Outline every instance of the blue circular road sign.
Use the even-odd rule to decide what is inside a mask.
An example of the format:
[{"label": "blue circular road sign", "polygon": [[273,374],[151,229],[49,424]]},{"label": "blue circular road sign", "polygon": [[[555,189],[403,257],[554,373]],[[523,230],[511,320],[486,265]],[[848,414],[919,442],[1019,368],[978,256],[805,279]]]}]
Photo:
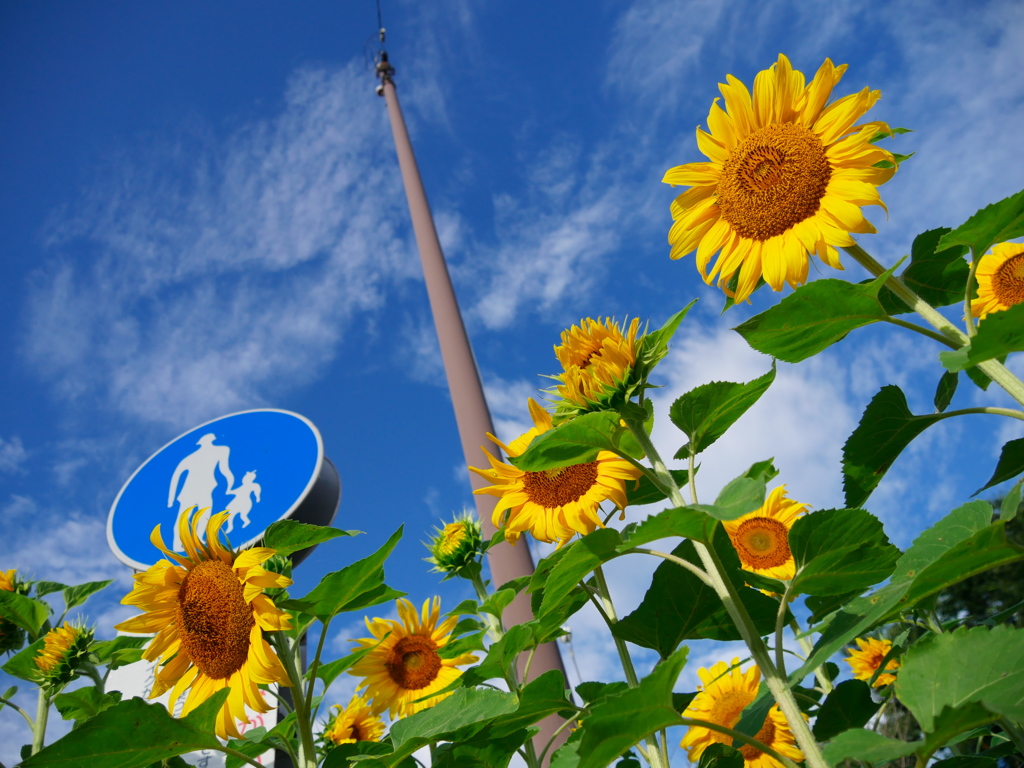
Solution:
[{"label": "blue circular road sign", "polygon": [[[117,558],[136,570],[144,570],[164,556],[150,541],[151,532],[158,523],[166,545],[183,554],[176,521],[194,507],[211,512],[227,511],[230,516],[223,530],[236,548],[249,546],[259,540],[268,525],[315,506],[320,511],[305,522],[330,523],[340,499],[340,484],[332,464],[324,458],[322,438],[316,427],[303,416],[283,410],[261,409],[227,415],[192,429],[164,446],[135,471],[119,492],[111,508],[107,526],[108,543]],[[205,523],[199,528],[205,537]]]}]

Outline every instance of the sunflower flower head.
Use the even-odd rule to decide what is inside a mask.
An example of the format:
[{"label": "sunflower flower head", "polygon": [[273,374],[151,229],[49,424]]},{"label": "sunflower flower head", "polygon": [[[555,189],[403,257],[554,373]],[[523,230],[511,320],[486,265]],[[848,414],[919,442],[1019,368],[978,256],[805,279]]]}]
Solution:
[{"label": "sunflower flower head", "polygon": [[[719,661],[709,669],[703,667],[697,672],[704,685],[699,686],[697,694],[683,713],[683,717],[698,719],[734,729],[744,709],[756,699],[760,677],[760,671],[755,665],[745,672],[740,671],[740,663],[737,657],[730,665]],[[754,738],[783,755],[799,762],[804,759],[803,753],[795,744],[795,738],[784,716],[776,704],[769,712],[762,727]],[[690,761],[696,762],[707,748],[716,742],[734,746],[732,737],[701,726],[690,726],[681,743],[681,747],[687,749]],[[737,747],[743,756],[745,768],[783,768],[782,763],[752,746],[747,744]]]},{"label": "sunflower flower head", "polygon": [[979,260],[976,275],[978,283],[978,296],[970,303],[973,317],[982,319],[990,313],[1005,310],[1024,301],[1024,244],[1006,242],[995,246]]},{"label": "sunflower flower head", "polygon": [[[851,234],[876,232],[860,211],[863,205],[884,206],[876,188],[890,179],[896,168],[893,154],[872,143],[880,135],[892,133],[883,122],[857,122],[878,100],[882,93],[868,89],[831,101],[831,94],[847,69],[826,59],[809,85],[781,53],[776,63],[755,76],[753,94],[731,74],[720,88],[725,104],[724,110],[715,98],[708,117],[709,132],[697,128],[697,146],[710,160],[674,167],[665,173],[664,183],[689,186],[671,205],[674,224],[668,234],[673,260],[696,250],[697,267],[708,285],[717,277],[719,286],[737,302],[746,301],[762,279],[777,292],[787,283],[794,288],[807,280],[809,253],[835,269],[841,269],[837,248],[855,245]],[[708,266],[715,253],[719,256],[709,273]]]},{"label": "sunflower flower head", "polygon": [[[468,468],[494,484],[473,492],[496,496],[499,500],[493,512],[494,526],[504,528],[506,540],[514,545],[523,531],[528,531],[539,541],[564,545],[578,533],[584,535],[604,526],[600,506],[607,499],[622,511],[627,504],[626,483],[637,479],[642,471],[610,451],[600,451],[594,461],[538,471],[525,471],[500,461],[484,448],[491,465],[490,469]],[[506,446],[493,436],[488,436],[512,458],[524,453],[534,438],[553,428],[552,415],[530,398],[528,406],[535,426]]]},{"label": "sunflower flower head", "polygon": [[464,510],[462,514],[457,516],[453,521],[440,528],[435,527],[433,538],[425,544],[430,554],[426,561],[433,564],[433,571],[446,574],[446,579],[458,575],[470,564],[477,563],[483,551],[482,529],[479,522],[472,513]]},{"label": "sunflower flower head", "polygon": [[73,625],[66,621],[62,627],[56,627],[48,631],[44,638],[44,645],[34,660],[41,687],[52,689],[61,689],[78,676],[83,665],[87,660],[94,634],[92,629]]},{"label": "sunflower flower head", "polygon": [[[25,632],[21,627],[5,618],[0,617],[0,654],[10,652],[21,648],[25,640]],[[16,569],[11,569],[4,571],[0,571],[0,590],[18,594],[27,595],[31,585],[18,579]]]},{"label": "sunflower flower head", "polygon": [[354,641],[358,647],[372,649],[349,670],[350,674],[363,678],[356,691],[366,690],[365,696],[371,700],[374,712],[379,713],[388,710],[392,718],[410,715],[433,706],[451,693],[435,695],[460,677],[462,673],[457,667],[475,662],[478,657],[468,653],[446,658],[443,651],[458,620],[457,615],[440,622],[440,597],[425,601],[419,615],[411,602],[402,598],[397,601],[398,620],[374,618],[365,620],[372,637]]},{"label": "sunflower flower head", "polygon": [[[856,638],[857,649],[849,649],[850,655],[844,659],[851,667],[855,678],[869,682],[881,666],[883,661],[892,649],[892,642],[886,639],[868,638]],[[890,673],[898,670],[900,663],[898,659],[893,658],[886,664],[885,669],[874,681],[873,687],[879,687],[890,684],[896,680],[896,676]]]},{"label": "sunflower flower head", "polygon": [[762,507],[734,520],[722,522],[739,556],[743,568],[758,574],[781,580],[789,580],[795,577],[795,561],[791,553],[788,540],[789,532],[797,518],[806,512],[807,505],[786,498],[785,484],[772,490],[768,495]]},{"label": "sunflower flower head", "polygon": [[352,698],[347,706],[336,705],[332,707],[334,714],[322,733],[322,743],[326,752],[341,744],[363,741],[379,741],[385,731],[385,726],[378,713],[375,713],[368,700],[357,693]]},{"label": "sunflower flower head", "polygon": [[561,343],[553,348],[564,371],[552,377],[559,382],[551,392],[561,398],[556,404],[556,420],[561,421],[592,410],[613,407],[618,402],[629,398],[636,389],[637,336],[640,319],[634,318],[627,327],[625,322],[622,327],[612,318],[597,319],[586,318],[562,333]]},{"label": "sunflower flower head", "polygon": [[263,634],[290,628],[289,615],[280,611],[264,593],[264,589],[283,588],[292,581],[261,566],[275,554],[274,549],[256,547],[237,553],[220,541],[221,528],[228,518],[227,512],[209,516],[204,543],[198,531],[203,512],[194,511],[179,521],[179,534],[187,554],[180,556],[166,547],[157,525],[150,539],[167,557],[136,576],[133,590],[121,603],[139,607],[144,613],[115,626],[120,630],[133,633],[156,633],[142,657],[160,663],[150,697],[154,698],[171,689],[168,707],[173,712],[178,699],[188,690],[182,711],[183,717],[223,688],[231,689],[214,728],[220,738],[240,737],[235,721],[249,722],[246,707],[261,714],[274,708],[263,698],[258,685],[291,685],[284,668]]}]

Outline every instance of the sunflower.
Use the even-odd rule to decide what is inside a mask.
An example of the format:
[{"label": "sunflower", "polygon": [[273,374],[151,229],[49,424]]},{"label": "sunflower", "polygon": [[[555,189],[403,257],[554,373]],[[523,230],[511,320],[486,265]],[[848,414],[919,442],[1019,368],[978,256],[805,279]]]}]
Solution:
[{"label": "sunflower", "polygon": [[17,580],[16,573],[16,569],[10,569],[6,571],[0,571],[0,590],[7,591],[15,591]]},{"label": "sunflower", "polygon": [[772,489],[761,508],[730,521],[723,521],[723,525],[737,552],[744,569],[775,579],[790,580],[795,576],[795,562],[789,547],[788,534],[796,519],[806,511],[807,505],[786,498],[785,485]]},{"label": "sunflower", "polygon": [[[622,511],[627,505],[625,482],[637,479],[642,472],[610,451],[600,451],[594,461],[541,471],[524,471],[500,461],[485,449],[492,468],[487,470],[472,467],[468,469],[496,484],[473,491],[499,497],[493,513],[494,526],[501,527],[507,510],[508,514],[504,522],[506,540],[515,545],[522,532],[529,530],[536,539],[545,542],[558,541],[560,548],[577,533],[585,535],[604,525],[599,509],[602,502],[609,499]],[[489,435],[510,457],[523,454],[534,438],[552,429],[552,416],[531,398],[528,407],[535,426],[507,446]]]},{"label": "sunflower", "polygon": [[[738,657],[729,665],[720,661],[709,669],[701,668],[698,673],[703,683],[696,696],[682,714],[686,717],[707,721],[729,728],[734,728],[745,708],[756,699],[760,676],[759,669],[754,665],[745,673],[740,670]],[[795,744],[795,739],[784,716],[776,704],[769,712],[762,727],[754,738],[781,754],[798,762],[803,760],[804,754]],[[690,726],[680,745],[686,748],[691,762],[696,762],[707,748],[716,742],[733,746],[733,739],[725,734],[699,726]],[[783,768],[779,761],[750,745],[745,744],[737,748],[743,754],[745,768]]]},{"label": "sunflower", "polygon": [[92,630],[66,622],[63,626],[50,629],[44,637],[44,645],[34,659],[41,685],[51,689],[60,689],[77,677],[82,666],[86,661],[94,634]]},{"label": "sunflower", "polygon": [[[875,674],[885,657],[890,651],[892,647],[892,642],[886,639],[866,638],[856,638],[858,649],[850,649],[850,655],[844,659],[851,667],[855,678],[860,680],[869,681]],[[880,687],[895,681],[896,676],[890,673],[898,670],[900,663],[898,659],[890,659],[883,672],[874,680],[873,687]]]},{"label": "sunflower", "polygon": [[208,517],[205,545],[197,532],[201,514],[182,515],[178,531],[188,556],[181,556],[167,549],[157,525],[150,539],[167,557],[136,576],[133,590],[121,603],[140,607],[145,613],[116,625],[119,630],[135,633],[155,633],[142,658],[161,661],[163,666],[158,670],[150,697],[155,698],[173,686],[168,707],[171,711],[186,689],[191,688],[182,710],[183,717],[224,687],[231,690],[216,722],[216,734],[222,738],[240,737],[234,721],[248,722],[247,707],[261,714],[274,708],[262,697],[258,685],[275,683],[291,685],[284,668],[262,633],[290,628],[289,615],[278,610],[262,589],[287,587],[292,580],[264,569],[261,565],[276,553],[272,548],[255,548],[236,553],[220,544],[220,529],[229,516],[225,512]]},{"label": "sunflower", "polygon": [[624,332],[612,318],[594,320],[587,317],[561,334],[561,344],[554,347],[555,354],[563,368],[563,373],[553,377],[561,383],[553,390],[564,399],[565,404],[559,404],[559,411],[585,411],[604,404],[625,390],[636,360],[636,338],[640,321],[636,317]]},{"label": "sunflower", "polygon": [[352,697],[347,707],[335,705],[331,708],[337,711],[324,730],[323,737],[328,746],[365,741],[379,741],[385,730],[384,724],[380,717],[374,712],[369,703],[364,697],[357,694]]},{"label": "sunflower", "polygon": [[463,673],[455,667],[476,662],[477,656],[466,653],[453,658],[442,658],[438,651],[446,646],[458,619],[454,615],[438,625],[440,614],[440,598],[435,596],[431,609],[431,599],[424,601],[421,617],[410,601],[402,598],[396,602],[400,620],[384,619],[366,619],[366,624],[373,637],[355,640],[359,647],[373,649],[349,670],[350,674],[364,678],[356,690],[366,689],[366,696],[372,700],[375,713],[388,709],[391,717],[405,717],[435,705],[450,694],[432,695],[447,687]]},{"label": "sunflower", "polygon": [[[668,236],[673,260],[697,249],[697,266],[708,285],[717,276],[719,285],[738,302],[748,299],[762,277],[777,292],[787,283],[794,288],[807,280],[809,252],[833,268],[842,269],[836,248],[855,245],[850,233],[875,233],[859,207],[883,204],[875,187],[889,180],[895,171],[894,156],[871,142],[880,133],[891,133],[883,122],[855,123],[880,97],[880,91],[864,90],[827,103],[846,69],[826,59],[809,86],[781,53],[777,63],[755,76],[753,98],[743,83],[730,75],[719,87],[725,101],[724,111],[714,100],[708,118],[709,133],[697,128],[697,145],[710,161],[682,165],[668,170],[663,182],[692,187],[674,200],[671,207],[674,223]],[[706,266],[716,252],[720,255],[709,274]]]},{"label": "sunflower", "polygon": [[980,259],[976,273],[978,284],[978,297],[971,302],[972,316],[983,319],[989,313],[1005,310],[1012,306],[1024,302],[1024,245],[1010,242],[997,245]]},{"label": "sunflower", "polygon": [[482,551],[483,542],[480,524],[471,513],[464,512],[442,528],[435,528],[435,535],[431,541],[425,544],[431,556],[425,560],[434,565],[433,571],[456,575],[471,563],[475,563]]}]

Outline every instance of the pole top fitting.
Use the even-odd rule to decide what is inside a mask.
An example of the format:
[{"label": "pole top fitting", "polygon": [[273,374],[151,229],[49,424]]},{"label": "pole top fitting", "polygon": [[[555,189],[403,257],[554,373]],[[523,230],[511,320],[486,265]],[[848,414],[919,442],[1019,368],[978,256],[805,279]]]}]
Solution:
[{"label": "pole top fitting", "polygon": [[[387,51],[381,51],[376,67],[376,72],[377,76],[381,81],[376,89],[376,93],[380,96],[384,96],[384,85],[389,82],[393,84],[392,78],[396,70],[389,64]],[[384,30],[382,28],[381,33],[383,39]]]}]

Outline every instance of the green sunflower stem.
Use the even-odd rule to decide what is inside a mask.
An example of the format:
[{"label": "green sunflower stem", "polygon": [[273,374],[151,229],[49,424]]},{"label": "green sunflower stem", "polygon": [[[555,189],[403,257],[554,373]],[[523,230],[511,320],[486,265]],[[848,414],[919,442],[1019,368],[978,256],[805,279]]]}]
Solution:
[{"label": "green sunflower stem", "polygon": [[[468,574],[464,576],[473,586],[477,595],[478,600],[482,605],[489,597],[480,569],[469,569]],[[496,642],[503,637],[504,632],[500,619],[489,613],[483,613],[482,616],[489,626],[488,632],[491,637],[492,641]]]},{"label": "green sunflower stem", "polygon": [[[960,349],[970,341],[970,337],[965,334],[950,321],[908,287],[900,278],[894,275],[887,278],[885,285],[897,295],[903,302],[954,344],[956,349]],[[987,375],[1018,402],[1024,405],[1024,383],[997,360],[992,359],[978,363],[977,368]],[[878,277],[886,271],[884,267],[861,247],[856,244],[843,249],[872,274]]]},{"label": "green sunflower stem", "polygon": [[721,733],[730,737],[734,740],[753,747],[777,760],[788,768],[798,768],[797,764],[790,759],[755,738],[719,724],[699,719],[682,717],[681,720],[683,725],[701,727]]},{"label": "green sunflower stem", "polygon": [[[809,657],[813,651],[813,645],[809,639],[804,635],[795,617],[790,624],[791,628],[798,643],[804,654],[805,659]],[[834,687],[831,681],[825,673],[824,667],[819,665],[814,671],[816,678],[821,686],[823,691],[826,695],[832,691]]]},{"label": "green sunflower stem", "polygon": [[283,632],[270,633],[271,641],[287,673],[293,692],[293,704],[295,709],[297,730],[299,738],[299,748],[296,768],[317,768],[317,755],[312,726],[312,718],[309,706],[303,691],[303,680],[298,659],[299,648],[298,641],[293,647],[288,638]]},{"label": "green sunflower stem", "polygon": [[[617,616],[602,568],[599,564],[594,571],[595,580],[604,615],[610,630],[617,621]],[[630,688],[635,688],[640,684],[628,649],[624,641],[612,632],[613,639],[626,677],[627,683]],[[652,768],[669,768],[668,754],[662,752],[655,737],[648,736],[645,740],[647,745],[646,757]]]},{"label": "green sunflower stem", "polygon": [[[829,768],[785,678],[776,667],[764,642],[758,633],[750,616],[738,595],[715,551],[701,542],[691,540],[711,583],[745,642],[768,687],[788,722],[799,747],[804,752],[807,768]],[[656,473],[663,483],[671,501],[676,506],[686,506],[681,492],[642,425],[627,421],[628,425],[649,458]],[[691,492],[696,503],[696,489],[691,487]],[[690,465],[692,470],[694,456],[690,455]]]},{"label": "green sunflower stem", "polygon": [[38,692],[37,715],[34,722],[33,731],[33,742],[31,752],[33,756],[43,748],[48,717],[50,706],[50,701],[48,696],[44,689],[40,687]]}]

